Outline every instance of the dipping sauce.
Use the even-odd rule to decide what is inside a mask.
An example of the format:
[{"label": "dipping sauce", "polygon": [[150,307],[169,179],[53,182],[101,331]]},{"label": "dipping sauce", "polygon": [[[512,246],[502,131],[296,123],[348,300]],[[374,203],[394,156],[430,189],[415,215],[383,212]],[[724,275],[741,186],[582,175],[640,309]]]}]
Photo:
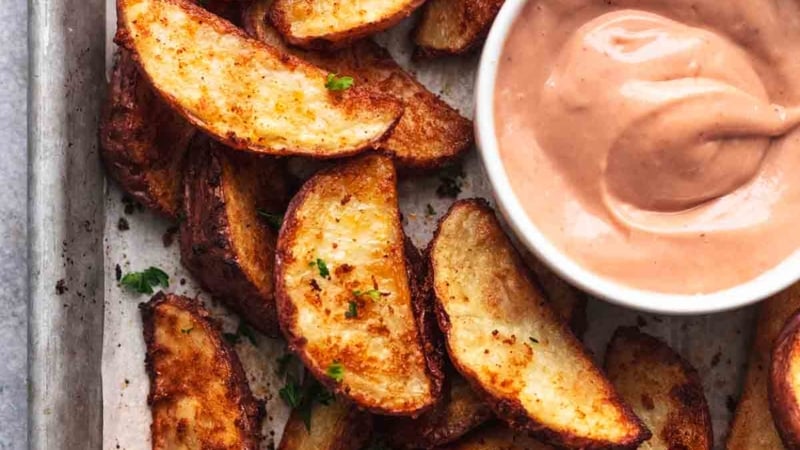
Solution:
[{"label": "dipping sauce", "polygon": [[495,86],[495,117],[500,153],[511,184],[531,220],[563,253],[593,273],[631,287],[675,294],[711,293],[746,282],[773,268],[800,247],[800,2],[789,0],[530,0],[513,26],[504,48]]}]

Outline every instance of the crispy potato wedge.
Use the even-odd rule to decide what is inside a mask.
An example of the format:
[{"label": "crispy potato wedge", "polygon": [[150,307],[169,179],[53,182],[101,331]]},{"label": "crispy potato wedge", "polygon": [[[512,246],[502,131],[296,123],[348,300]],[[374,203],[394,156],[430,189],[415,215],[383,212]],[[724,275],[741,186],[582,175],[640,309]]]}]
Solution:
[{"label": "crispy potato wedge", "polygon": [[146,368],[150,378],[150,391],[148,399],[153,418],[151,429],[153,450],[182,448],[204,449],[255,450],[259,448],[259,425],[263,412],[252,395],[239,359],[235,352],[222,338],[219,328],[209,317],[208,313],[196,300],[159,292],[148,303],[140,305],[143,322],[146,347]]},{"label": "crispy potato wedge", "polygon": [[605,359],[605,368],[609,378],[625,401],[631,405],[637,415],[653,433],[651,439],[641,444],[640,449],[666,450],[675,449],[709,450],[713,448],[713,435],[711,419],[701,380],[695,369],[663,342],[634,328],[625,327],[617,330],[609,344]]},{"label": "crispy potato wedge", "polygon": [[169,106],[157,96],[147,81],[140,74],[137,66],[129,52],[122,50],[117,52],[109,86],[109,94],[100,127],[101,154],[109,175],[118,182],[122,189],[143,205],[173,219],[177,217],[181,207],[183,164],[190,139],[195,134],[195,128],[179,115],[173,112]]},{"label": "crispy potato wedge", "polygon": [[230,147],[277,155],[295,154],[321,158],[339,157],[356,153],[379,143],[395,125],[402,113],[402,104],[388,96],[379,96],[356,87],[342,92],[332,92],[325,87],[328,73],[295,57],[289,56],[249,36],[237,27],[187,0],[117,0],[119,22],[116,42],[133,52],[136,60],[155,88],[173,108],[198,127]]},{"label": "crispy potato wedge", "polygon": [[423,8],[422,16],[414,32],[414,38],[417,49],[415,56],[419,58],[427,58],[445,55],[463,54],[475,48],[481,44],[488,33],[495,18],[505,0],[429,0]]},{"label": "crispy potato wedge", "polygon": [[408,168],[427,169],[439,167],[453,160],[467,150],[473,143],[472,123],[428,90],[411,75],[403,70],[385,49],[369,39],[356,42],[350,47],[331,52],[304,51],[286,46],[277,31],[266,22],[266,15],[272,0],[255,0],[248,7],[244,14],[243,24],[248,33],[268,44],[297,56],[331,73],[352,76],[356,85],[376,94],[385,94],[393,96],[404,104],[404,114],[387,139],[377,144],[377,148],[391,155],[398,165]]},{"label": "crispy potato wedge", "polygon": [[748,363],[748,368],[741,397],[738,404],[726,446],[727,450],[779,449],[783,448],[770,411],[768,392],[768,382],[771,354],[776,339],[787,320],[800,306],[800,284],[796,284],[788,289],[770,298],[761,304],[757,321],[754,340]]},{"label": "crispy potato wedge", "polygon": [[296,409],[292,412],[277,450],[360,450],[370,437],[372,428],[372,416],[368,413],[360,411],[355,407],[338,401],[326,405],[315,403],[311,408],[309,427],[307,429],[302,412]]},{"label": "crispy potato wedge", "polygon": [[768,389],[771,410],[777,430],[786,448],[792,450],[800,449],[800,377],[797,376],[800,372],[800,309],[789,318],[776,340],[772,355]]},{"label": "crispy potato wedge", "polygon": [[345,46],[356,40],[389,28],[408,16],[426,0],[275,0],[270,11],[270,20],[287,41],[295,45],[308,48],[336,48]]},{"label": "crispy potato wedge", "polygon": [[441,222],[429,249],[429,257],[438,317],[451,360],[456,368],[488,402],[498,416],[519,429],[528,429],[549,442],[573,448],[635,447],[649,437],[649,433],[592,361],[585,349],[544,299],[520,257],[501,228],[492,210],[482,200],[457,201]]},{"label": "crispy potato wedge", "polygon": [[417,415],[434,405],[440,396],[442,378],[440,354],[429,336],[431,314],[427,313],[427,299],[410,273],[409,249],[405,248],[397,202],[396,175],[391,159],[378,155],[367,155],[315,175],[309,180],[291,202],[279,236],[276,263],[276,293],[281,326],[291,348],[303,361],[313,376],[329,389],[370,411],[390,415]]},{"label": "crispy potato wedge", "polygon": [[222,300],[243,319],[257,330],[270,336],[280,335],[274,298],[273,269],[278,227],[290,195],[290,179],[282,162],[272,157],[231,150],[205,136],[194,138],[187,168],[184,211],[185,219],[181,222],[180,235],[181,260],[205,290]]},{"label": "crispy potato wedge", "polygon": [[476,431],[453,445],[443,448],[447,450],[557,450],[553,447],[543,443],[529,436],[525,433],[520,431],[516,431],[501,423],[493,423]]}]

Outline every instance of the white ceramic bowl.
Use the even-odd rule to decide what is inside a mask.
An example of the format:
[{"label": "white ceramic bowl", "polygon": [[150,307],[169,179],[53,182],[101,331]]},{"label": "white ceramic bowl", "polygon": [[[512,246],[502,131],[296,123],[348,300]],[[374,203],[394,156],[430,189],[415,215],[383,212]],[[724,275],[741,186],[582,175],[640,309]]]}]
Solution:
[{"label": "white ceramic bowl", "polygon": [[579,265],[553,245],[528,217],[512,189],[500,156],[495,132],[494,111],[494,89],[499,60],[509,31],[527,0],[507,0],[498,15],[488,37],[481,57],[475,90],[476,100],[475,124],[478,146],[500,210],[520,240],[553,270],[573,284],[593,295],[613,303],[639,310],[658,313],[680,315],[720,312],[749,305],[772,295],[788,287],[800,278],[800,250],[796,252],[781,264],[755,279],[723,291],[699,295],[681,295],[660,293],[632,288],[599,276]]}]

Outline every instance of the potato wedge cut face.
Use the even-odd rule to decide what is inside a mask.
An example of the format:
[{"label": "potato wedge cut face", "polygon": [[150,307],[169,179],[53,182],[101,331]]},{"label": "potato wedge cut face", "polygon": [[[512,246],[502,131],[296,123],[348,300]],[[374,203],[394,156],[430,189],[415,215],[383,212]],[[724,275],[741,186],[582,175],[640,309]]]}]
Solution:
[{"label": "potato wedge cut face", "polygon": [[367,155],[312,177],[291,202],[279,237],[276,264],[276,286],[280,322],[290,346],[303,360],[314,376],[330,389],[371,411],[393,415],[412,415],[430,407],[439,396],[439,381],[433,378],[423,347],[427,345],[417,324],[412,303],[425,300],[412,296],[397,201],[395,170],[389,158],[376,155]]},{"label": "potato wedge cut face", "polygon": [[713,435],[711,419],[701,380],[695,369],[663,342],[634,328],[621,328],[616,332],[609,345],[605,360],[606,373],[622,397],[651,431],[653,435],[649,440],[641,444],[639,449],[648,450],[677,449],[710,450],[713,446]]},{"label": "potato wedge cut face", "polygon": [[233,147],[273,154],[298,154],[322,158],[352,154],[378,143],[402,115],[402,105],[389,97],[372,95],[356,88],[334,94],[325,87],[327,73],[248,37],[232,24],[185,0],[118,0],[119,29],[117,41],[134,52],[138,62],[154,86],[169,103],[193,123],[221,141]]},{"label": "potato wedge cut face", "polygon": [[448,351],[455,366],[473,386],[482,391],[499,417],[519,427],[538,432],[546,439],[561,445],[585,448],[612,446],[635,446],[647,437],[648,433],[591,360],[579,342],[543,298],[490,208],[480,201],[462,201],[456,203],[441,223],[430,249],[430,261],[440,326],[445,335]]},{"label": "potato wedge cut face", "polygon": [[494,423],[471,434],[454,444],[445,448],[445,450],[556,450],[555,448],[529,437],[526,433],[513,430],[505,425],[498,423]]},{"label": "potato wedge cut face", "polygon": [[231,450],[258,450],[260,410],[250,391],[244,372],[235,351],[223,340],[219,329],[211,320],[203,307],[195,300],[170,294],[157,293],[148,303],[141,306],[146,347],[146,366],[151,384],[148,400],[153,418],[151,429],[154,450],[166,450],[178,448],[209,448]]},{"label": "potato wedge cut face", "polygon": [[795,312],[787,322],[776,341],[772,356],[769,383],[769,397],[772,414],[778,431],[786,448],[791,449],[800,448],[800,312]]},{"label": "potato wedge cut face", "polygon": [[481,44],[505,0],[431,0],[424,6],[422,17],[416,28],[414,37],[417,48],[417,57],[432,57],[440,55],[465,53]]},{"label": "potato wedge cut face", "polygon": [[286,425],[278,450],[361,450],[371,434],[372,424],[372,418],[370,414],[359,410],[351,405],[347,405],[340,401],[335,401],[328,405],[316,403],[311,407],[310,425],[307,429],[301,413],[297,410],[293,411]]},{"label": "potato wedge cut face", "polygon": [[275,0],[270,15],[272,22],[288,41],[296,45],[311,47],[320,47],[341,46],[360,38],[387,29],[412,13],[425,0]]}]

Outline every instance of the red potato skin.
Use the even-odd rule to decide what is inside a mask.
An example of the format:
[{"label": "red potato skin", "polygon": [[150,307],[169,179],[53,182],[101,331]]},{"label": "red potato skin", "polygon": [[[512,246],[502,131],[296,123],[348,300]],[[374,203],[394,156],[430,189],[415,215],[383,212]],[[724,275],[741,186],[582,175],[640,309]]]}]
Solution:
[{"label": "red potato skin", "polygon": [[789,318],[776,340],[772,354],[768,390],[770,407],[776,427],[785,447],[789,450],[800,450],[800,393],[793,387],[791,369],[792,361],[800,357],[800,309]]}]

